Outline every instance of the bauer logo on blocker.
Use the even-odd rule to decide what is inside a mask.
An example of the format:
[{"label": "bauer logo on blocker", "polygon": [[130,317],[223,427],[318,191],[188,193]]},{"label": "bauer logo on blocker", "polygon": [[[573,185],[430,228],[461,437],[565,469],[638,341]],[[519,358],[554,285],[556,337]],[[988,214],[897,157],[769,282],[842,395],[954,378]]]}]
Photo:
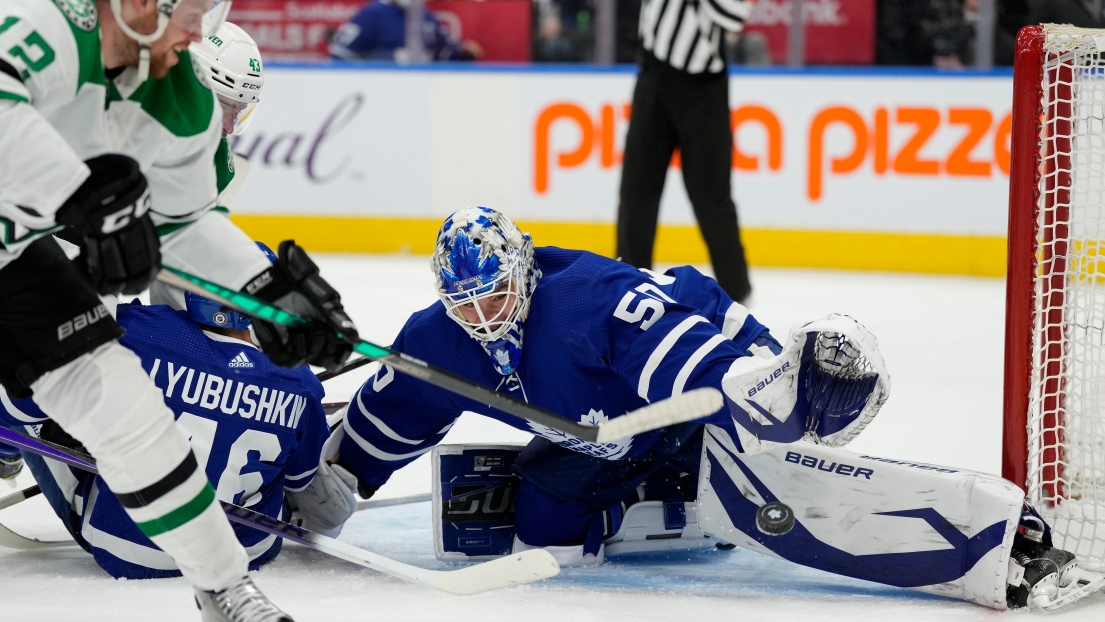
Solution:
[{"label": "bauer logo on blocker", "polygon": [[229,368],[253,368],[254,364],[248,359],[244,351],[242,351],[229,362]]}]

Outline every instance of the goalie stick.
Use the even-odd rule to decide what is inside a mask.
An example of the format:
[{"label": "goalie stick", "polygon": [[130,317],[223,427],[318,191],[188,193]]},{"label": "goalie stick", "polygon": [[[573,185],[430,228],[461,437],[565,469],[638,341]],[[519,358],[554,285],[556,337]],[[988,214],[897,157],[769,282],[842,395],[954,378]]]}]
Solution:
[{"label": "goalie stick", "polygon": [[[17,533],[0,523],[0,546],[20,550],[38,550],[61,547],[76,546],[74,540],[68,539],[57,541],[45,541],[27,537]],[[0,498],[0,511],[41,494],[40,488],[35,484],[24,489]]]},{"label": "goalie stick", "polygon": [[[408,581],[421,584],[455,595],[467,595],[527,583],[557,575],[560,566],[546,550],[536,549],[456,570],[432,570],[412,566],[285,522],[237,505],[220,502],[230,520],[291,541],[338,558]],[[0,440],[40,455],[92,473],[98,473],[93,458],[62,446],[36,439],[14,430],[0,427]]]},{"label": "goalie stick", "polygon": [[[398,371],[526,420],[537,423],[592,443],[604,444],[655,429],[707,416],[721,409],[724,400],[719,390],[712,388],[699,388],[592,426],[570,421],[551,412],[505,395],[418,359],[362,340],[349,340],[354,350],[370,360],[378,360]],[[267,321],[286,326],[298,326],[309,320],[293,315],[248,294],[229,289],[179,270],[165,266],[158,275],[158,280],[193,293],[215,300],[221,304]]]}]

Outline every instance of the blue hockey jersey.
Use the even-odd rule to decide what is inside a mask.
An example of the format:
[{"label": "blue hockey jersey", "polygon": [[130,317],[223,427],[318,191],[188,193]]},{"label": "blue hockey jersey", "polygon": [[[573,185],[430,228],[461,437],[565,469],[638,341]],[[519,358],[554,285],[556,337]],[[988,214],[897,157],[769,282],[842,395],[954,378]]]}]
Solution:
[{"label": "blue hockey jersey", "polygon": [[[127,332],[120,342],[140,356],[144,368],[163,393],[180,426],[190,435],[195,458],[205,469],[219,500],[243,505],[275,518],[281,515],[285,490],[303,490],[313,479],[328,430],[322,406],[323,387],[306,366],[290,370],[276,366],[251,344],[206,330],[169,306],[125,304],[118,306],[117,321]],[[173,561],[139,531],[101,477],[52,467],[50,471],[63,489],[67,485],[75,491],[69,502],[80,519],[80,533],[99,564],[113,576],[133,578],[180,576]],[[281,539],[244,526],[232,524],[253,565],[270,560],[279,552]],[[31,400],[9,401],[5,393],[0,411],[0,424],[11,427],[33,425],[47,418]]]},{"label": "blue hockey jersey", "polygon": [[[395,340],[392,348],[572,420],[594,424],[698,387],[721,387],[721,379],[736,358],[748,355],[748,347],[767,330],[743,306],[732,301],[714,281],[690,267],[680,267],[660,275],[587,252],[541,246],[535,250],[535,266],[542,271],[525,325],[521,359],[517,371],[506,378],[497,372],[480,344],[448,317],[441,301],[411,316]],[[365,484],[382,485],[390,474],[438,444],[463,410],[484,414],[589,456],[614,460],[641,456],[663,433],[660,429],[607,444],[594,444],[521,419],[399,373],[385,365],[361,387],[349,404],[340,451],[341,462]],[[734,430],[727,408],[706,421]]]}]

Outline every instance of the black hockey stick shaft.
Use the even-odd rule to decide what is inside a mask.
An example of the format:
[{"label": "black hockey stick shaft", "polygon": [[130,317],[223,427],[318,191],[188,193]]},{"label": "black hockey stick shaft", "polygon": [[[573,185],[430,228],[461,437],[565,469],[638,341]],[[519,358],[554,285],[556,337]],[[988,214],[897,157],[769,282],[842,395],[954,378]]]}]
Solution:
[{"label": "black hockey stick shaft", "polygon": [[338,369],[333,371],[325,371],[315,375],[319,381],[323,382],[342,375],[348,372],[373,362],[374,359],[363,357],[348,362]]},{"label": "black hockey stick shaft", "polygon": [[[355,351],[365,356],[364,361],[376,360],[388,365],[398,371],[523,419],[534,422],[591,442],[599,442],[599,427],[582,425],[563,418],[549,411],[523,402],[410,356],[358,339],[349,339]],[[256,297],[230,289],[176,269],[166,267],[158,274],[158,279],[169,284],[215,300],[221,304],[269,322],[290,326],[301,325],[309,320],[288,313]]]}]

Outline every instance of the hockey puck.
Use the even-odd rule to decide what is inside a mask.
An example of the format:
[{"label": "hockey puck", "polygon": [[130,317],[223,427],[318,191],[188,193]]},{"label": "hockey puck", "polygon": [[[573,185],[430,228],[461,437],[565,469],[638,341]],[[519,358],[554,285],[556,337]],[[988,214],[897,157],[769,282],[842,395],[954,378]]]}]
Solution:
[{"label": "hockey puck", "polygon": [[756,521],[757,527],[762,533],[773,536],[786,534],[793,528],[795,521],[793,510],[785,504],[780,502],[769,502],[760,507],[756,514]]}]

